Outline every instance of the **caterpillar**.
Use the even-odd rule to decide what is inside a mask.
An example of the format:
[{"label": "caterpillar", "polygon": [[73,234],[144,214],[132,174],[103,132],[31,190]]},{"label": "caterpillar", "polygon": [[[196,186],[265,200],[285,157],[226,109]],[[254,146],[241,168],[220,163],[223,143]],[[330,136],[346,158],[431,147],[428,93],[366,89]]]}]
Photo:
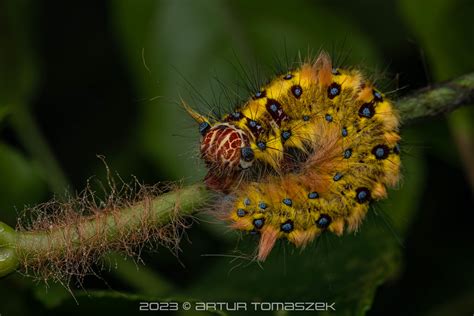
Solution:
[{"label": "caterpillar", "polygon": [[346,230],[350,232],[356,231],[367,213],[370,203],[387,197],[387,187],[395,187],[400,177],[399,116],[392,102],[369,81],[360,70],[333,68],[330,56],[323,50],[316,59],[301,62],[298,67],[274,78],[233,111],[221,117],[207,117],[197,112],[183,102],[185,109],[198,124],[201,136],[200,153],[209,170],[204,181],[210,189],[226,193],[228,197],[220,207],[223,217],[234,229],[260,235],[257,258],[261,262],[267,258],[277,239],[285,238],[297,247],[304,247],[323,232],[328,231],[340,235]]}]

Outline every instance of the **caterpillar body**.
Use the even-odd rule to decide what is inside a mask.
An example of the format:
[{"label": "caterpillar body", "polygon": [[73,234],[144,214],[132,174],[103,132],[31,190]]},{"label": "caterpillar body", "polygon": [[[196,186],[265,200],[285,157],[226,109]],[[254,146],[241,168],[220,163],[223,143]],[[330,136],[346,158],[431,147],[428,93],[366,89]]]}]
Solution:
[{"label": "caterpillar body", "polygon": [[278,238],[285,238],[298,247],[304,247],[325,230],[341,235],[345,230],[356,231],[368,210],[371,201],[382,199],[387,196],[386,188],[396,185],[400,177],[399,116],[394,106],[359,70],[334,68],[328,53],[321,52],[316,60],[302,63],[298,68],[275,78],[257,92],[235,111],[220,118],[209,118],[197,113],[184,103],[186,110],[199,124],[199,129],[202,136],[200,148],[201,154],[209,169],[205,182],[210,189],[227,193],[230,198],[220,206],[223,216],[235,229],[260,234],[257,259],[265,260]]}]

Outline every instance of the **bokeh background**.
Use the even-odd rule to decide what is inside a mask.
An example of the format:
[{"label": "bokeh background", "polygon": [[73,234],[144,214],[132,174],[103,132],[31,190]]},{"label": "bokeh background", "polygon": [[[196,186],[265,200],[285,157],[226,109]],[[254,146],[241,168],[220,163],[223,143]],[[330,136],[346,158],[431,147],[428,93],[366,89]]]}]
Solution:
[{"label": "bokeh background", "polygon": [[[192,183],[201,179],[205,171],[195,155],[198,138],[196,127],[179,106],[180,96],[197,108],[205,108],[207,102],[225,107],[233,106],[223,95],[223,86],[244,94],[239,63],[250,71],[271,74],[276,59],[287,60],[324,48],[346,65],[357,65],[380,78],[382,88],[396,98],[437,82],[474,71],[474,2],[469,0],[336,1],[184,1],[58,1],[0,0],[0,220],[15,226],[17,216],[24,208],[63,194],[82,190],[89,179],[105,179],[105,169],[97,154],[104,155],[109,166],[127,181],[134,175],[145,184],[181,180]],[[388,200],[375,206],[359,233],[339,238],[326,236],[301,253],[282,242],[262,266],[234,258],[239,252],[249,253],[256,242],[250,238],[239,241],[237,235],[205,218],[191,228],[182,242],[179,260],[166,249],[159,248],[142,255],[145,265],[111,255],[99,277],[87,277],[82,284],[72,283],[71,288],[79,304],[64,287],[50,282],[49,287],[17,274],[0,279],[0,315],[101,314],[138,314],[138,302],[143,300],[206,301],[336,301],[337,315],[471,315],[474,311],[474,206],[473,202],[474,176],[474,113],[470,107],[446,116],[411,122],[403,128],[404,178],[399,188],[392,191]]]}]

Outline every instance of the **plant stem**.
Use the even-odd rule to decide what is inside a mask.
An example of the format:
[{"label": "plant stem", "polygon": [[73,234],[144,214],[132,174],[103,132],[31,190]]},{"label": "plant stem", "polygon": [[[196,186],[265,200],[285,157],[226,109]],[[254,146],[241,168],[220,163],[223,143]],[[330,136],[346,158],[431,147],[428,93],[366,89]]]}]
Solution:
[{"label": "plant stem", "polygon": [[404,122],[423,117],[433,116],[450,112],[461,106],[474,104],[474,73],[470,73],[449,81],[441,83],[422,89],[403,98],[396,102],[401,116]]},{"label": "plant stem", "polygon": [[[97,226],[96,221],[86,218],[82,221],[75,224],[75,233],[65,233],[65,229],[61,227],[46,231],[34,232],[16,232],[9,226],[0,222],[0,278],[12,272],[18,267],[20,254],[24,258],[34,260],[49,253],[66,249],[71,250],[71,245],[77,248],[81,246],[80,241],[91,240],[97,232]],[[209,200],[210,193],[203,184],[196,184],[161,195],[150,201],[143,201],[120,211],[120,225],[117,224],[114,214],[105,214],[102,220],[106,223],[100,228],[104,230],[106,242],[112,241],[120,237],[124,229],[132,230],[141,225],[143,211],[148,211],[152,213],[153,220],[152,224],[158,227],[168,224],[178,207],[180,216],[192,215]]]},{"label": "plant stem", "polygon": [[[52,230],[39,232],[16,232],[9,226],[0,222],[0,278],[16,270],[19,265],[19,253],[26,254],[26,258],[33,260],[39,256],[46,256],[49,251],[60,251],[66,249],[70,250],[69,245],[80,248],[80,242],[86,240],[97,232],[95,221],[90,218],[86,218],[76,224],[77,231],[82,233],[66,234],[64,228],[56,228]],[[195,184],[157,197],[150,202],[143,201],[120,211],[122,223],[119,229],[113,214],[105,214],[103,219],[106,223],[104,227],[106,240],[111,242],[120,237],[121,229],[125,228],[132,230],[139,227],[141,219],[140,215],[146,208],[151,210],[154,220],[153,225],[162,226],[170,223],[173,212],[179,207],[179,215],[184,216],[195,214],[209,200],[211,193],[205,188],[204,184]],[[423,117],[432,116],[452,111],[461,106],[474,103],[474,72],[447,82],[438,84],[414,93],[400,100],[396,103],[400,111],[401,117],[404,122]]]}]

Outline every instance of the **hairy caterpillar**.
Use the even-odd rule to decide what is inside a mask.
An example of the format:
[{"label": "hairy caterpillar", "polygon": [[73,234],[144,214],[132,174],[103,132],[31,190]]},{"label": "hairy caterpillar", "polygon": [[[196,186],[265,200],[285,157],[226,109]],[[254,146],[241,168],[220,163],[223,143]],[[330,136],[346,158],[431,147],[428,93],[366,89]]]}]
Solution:
[{"label": "hairy caterpillar", "polygon": [[202,136],[200,148],[201,155],[209,169],[205,182],[210,189],[228,193],[230,198],[222,207],[225,219],[231,221],[234,229],[261,234],[258,252],[258,260],[265,260],[278,238],[286,238],[296,246],[303,247],[326,229],[340,236],[346,227],[349,232],[357,230],[369,207],[370,201],[386,198],[386,187],[396,185],[400,175],[399,140],[399,117],[392,103],[367,80],[359,70],[333,68],[331,58],[323,51],[316,60],[302,63],[299,68],[277,77],[254,94],[245,104],[221,118],[209,118],[199,114],[185,104],[186,111],[199,123],[199,130]]}]

